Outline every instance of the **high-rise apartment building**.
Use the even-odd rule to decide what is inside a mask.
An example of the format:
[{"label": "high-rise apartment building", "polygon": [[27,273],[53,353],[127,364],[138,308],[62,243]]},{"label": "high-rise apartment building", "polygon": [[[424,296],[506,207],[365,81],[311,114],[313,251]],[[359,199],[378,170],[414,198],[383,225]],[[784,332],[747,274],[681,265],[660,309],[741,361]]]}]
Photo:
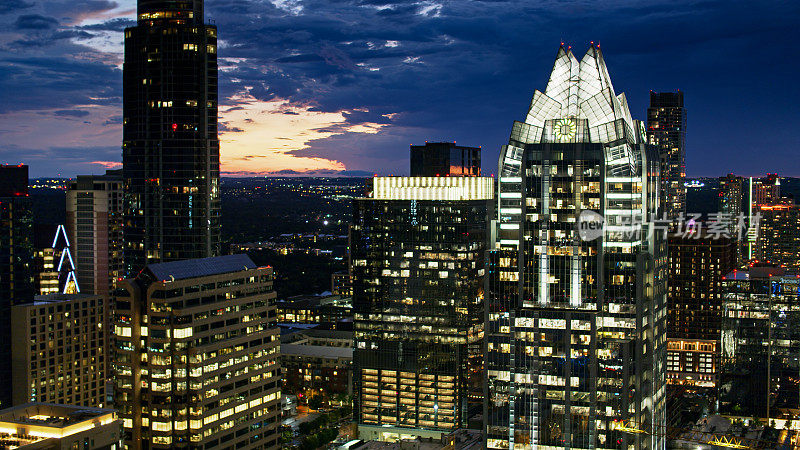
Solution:
[{"label": "high-rise apartment building", "polygon": [[124,276],[123,265],[122,231],[123,227],[123,200],[122,175],[120,169],[101,175],[79,176],[69,183],[66,198],[66,227],[76,268],[76,277],[82,293],[108,295],[113,288],[114,281]]},{"label": "high-rise apartment building", "polygon": [[647,138],[649,143],[656,146],[659,150],[662,162],[662,185],[664,200],[664,212],[671,218],[675,218],[686,211],[685,162],[686,112],[684,105],[684,97],[683,92],[656,92],[650,91],[650,103],[647,113]]},{"label": "high-rise apartment building", "polygon": [[723,297],[721,282],[724,276],[736,268],[738,241],[736,236],[714,235],[701,230],[685,236],[673,235],[669,237],[668,323],[667,378],[669,383],[702,388],[716,387],[719,368],[720,343]]},{"label": "high-rise apartment building", "polygon": [[481,162],[481,149],[477,147],[458,146],[455,142],[427,142],[423,145],[414,145],[410,146],[411,176],[426,176],[430,177],[445,176],[480,176]]},{"label": "high-rise apartment building", "polygon": [[281,336],[280,354],[282,374],[283,394],[325,395],[332,399],[341,394],[352,394],[352,381],[353,335],[352,331],[345,331],[314,329],[308,329],[285,334]]},{"label": "high-rise apartment building", "polygon": [[758,205],[767,204],[771,204],[779,202],[781,198],[780,179],[776,174],[767,174],[767,176],[759,178],[751,178],[750,199],[754,209]]},{"label": "high-rise apartment building", "polygon": [[108,355],[108,308],[104,296],[54,293],[36,296],[33,301],[12,306],[11,319],[15,325],[12,331],[12,360],[13,405],[17,405],[31,402],[41,402],[93,407],[105,407]]},{"label": "high-rise apartment building", "polygon": [[729,273],[723,280],[724,298],[722,332],[722,360],[719,395],[721,413],[750,417],[772,418],[786,417],[783,414],[795,414],[800,405],[800,388],[797,381],[800,373],[798,358],[800,351],[800,310],[798,306],[800,275],[797,271],[779,267],[757,265]]},{"label": "high-rise apartment building", "polygon": [[203,22],[203,0],[138,0],[138,25],[125,29],[125,60],[123,70],[123,174],[125,195],[124,230],[124,259],[128,276],[133,276],[147,264],[219,255],[220,249],[219,148],[217,129],[218,99],[217,28]]},{"label": "high-rise apartment building", "polygon": [[[496,239],[489,257],[487,284],[487,352],[486,447],[500,449],[565,448],[617,448],[662,449],[665,443],[659,427],[665,425],[666,297],[667,242],[663,231],[647,221],[660,213],[659,154],[647,141],[644,125],[631,117],[624,94],[615,94],[600,48],[592,45],[580,62],[564,45],[560,48],[545,92],[536,91],[524,122],[514,122],[509,143],[501,149]],[[615,428],[620,419],[628,419],[638,427],[655,433],[626,434]]]},{"label": "high-rise apartment building", "polygon": [[28,189],[28,165],[0,165],[0,407],[7,407],[11,405],[12,398],[11,363],[11,309],[13,305],[32,300],[34,293],[34,288],[31,263],[34,251],[33,246],[33,218],[31,201]]},{"label": "high-rise apartment building", "polygon": [[[743,177],[737,176],[731,173],[724,177],[719,177],[718,212],[726,215],[731,218],[736,218],[743,214],[744,196],[744,191],[747,187]],[[729,233],[735,233],[736,220],[735,219],[730,222]]]},{"label": "high-rise apartment building", "polygon": [[413,166],[411,177],[374,177],[371,196],[355,200],[351,238],[354,326],[354,383],[357,420],[360,438],[390,441],[418,436],[435,438],[467,425],[470,406],[479,411],[482,394],[483,283],[487,222],[493,196],[493,179],[474,176],[423,176]]},{"label": "high-rise apartment building", "polygon": [[793,199],[785,198],[780,202],[769,204],[761,204],[753,208],[755,212],[761,215],[758,224],[758,234],[755,242],[754,257],[759,260],[787,267],[800,268],[800,205],[794,203]]},{"label": "high-rise apartment building", "polygon": [[272,268],[258,267],[245,255],[231,255],[149,265],[134,278],[119,282],[114,292],[115,355],[113,365],[116,386],[115,405],[123,421],[127,444],[131,449],[214,448],[279,449],[280,387],[279,342],[274,301]]}]

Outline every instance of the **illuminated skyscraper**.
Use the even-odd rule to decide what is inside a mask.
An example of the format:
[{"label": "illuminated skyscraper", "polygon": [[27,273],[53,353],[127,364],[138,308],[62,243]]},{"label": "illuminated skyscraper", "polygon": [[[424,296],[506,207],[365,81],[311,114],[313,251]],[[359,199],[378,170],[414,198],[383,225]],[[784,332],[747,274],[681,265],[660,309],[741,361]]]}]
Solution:
[{"label": "illuminated skyscraper", "polygon": [[683,92],[656,92],[650,91],[650,106],[647,111],[647,137],[649,143],[656,146],[660,154],[662,165],[662,186],[664,198],[664,212],[671,218],[675,218],[686,211],[685,162],[686,112],[684,106]]},{"label": "illuminated skyscraper", "polygon": [[28,165],[0,165],[0,408],[10,406],[12,398],[11,343],[11,306],[33,300],[34,288],[31,264],[34,252],[33,241],[33,217],[32,206],[28,188]]},{"label": "illuminated skyscraper", "polygon": [[754,257],[761,261],[767,262],[786,267],[800,268],[800,205],[796,204],[790,199],[784,197],[783,201],[772,204],[762,204],[754,207],[754,213],[760,214],[760,219],[758,223],[758,231],[754,249]]},{"label": "illuminated skyscraper", "polygon": [[756,209],[757,205],[779,203],[781,196],[780,185],[780,178],[775,174],[767,174],[767,177],[757,178],[751,178],[752,187],[751,188],[751,201],[754,209]]},{"label": "illuminated skyscraper", "polygon": [[146,264],[218,255],[220,250],[219,145],[217,134],[217,31],[215,26],[203,23],[203,0],[138,0],[138,25],[125,30],[125,60],[123,74],[123,173],[125,196],[124,255],[126,271],[131,277]]},{"label": "illuminated skyscraper", "polygon": [[668,329],[667,374],[669,383],[697,387],[716,387],[718,379],[723,296],[721,286],[722,278],[736,267],[738,248],[736,235],[720,236],[706,233],[701,231],[686,236],[674,235],[669,236]]},{"label": "illuminated skyscraper", "polygon": [[769,265],[757,264],[728,274],[723,279],[722,361],[719,400],[721,413],[750,417],[773,418],[780,418],[795,414],[800,405],[800,389],[797,381],[800,365],[798,358],[800,351],[800,310],[797,306],[800,295],[800,274],[795,270]]},{"label": "illuminated skyscraper", "polygon": [[479,176],[417,176],[413,167],[411,177],[374,177],[372,191],[367,197],[355,200],[351,242],[354,325],[354,382],[357,420],[360,438],[390,441],[417,436],[437,438],[467,424],[471,404],[479,412],[482,399],[483,284],[487,221],[493,195],[493,179]]},{"label": "illuminated skyscraper", "polygon": [[524,122],[514,122],[508,146],[501,148],[496,239],[489,257],[487,297],[487,377],[486,422],[487,448],[510,449],[558,448],[613,448],[664,449],[663,434],[626,434],[613,428],[617,420],[628,419],[646,431],[665,425],[666,283],[666,236],[643,219],[660,212],[659,155],[647,142],[643,124],[631,117],[624,94],[615,94],[600,48],[592,45],[580,63],[568,48],[560,48],[545,92],[536,91]]}]

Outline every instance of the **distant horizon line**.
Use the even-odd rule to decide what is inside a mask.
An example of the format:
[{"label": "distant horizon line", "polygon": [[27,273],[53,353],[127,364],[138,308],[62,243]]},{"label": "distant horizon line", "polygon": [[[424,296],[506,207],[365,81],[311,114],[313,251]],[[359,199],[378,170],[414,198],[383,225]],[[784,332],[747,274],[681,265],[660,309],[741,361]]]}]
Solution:
[{"label": "distant horizon line", "polygon": [[[371,173],[335,174],[337,173],[321,174],[305,174],[301,173],[289,174],[270,174],[264,175],[256,174],[246,175],[242,174],[224,173],[219,178],[237,179],[274,178],[367,178],[393,176],[410,176],[406,174],[398,175],[391,174]],[[689,176],[685,177],[685,180],[702,179],[718,179],[726,176],[730,174],[746,178],[751,177],[755,178],[762,177],[775,172],[766,172],[761,174],[751,175],[745,175],[734,172],[728,172],[721,175],[711,175]],[[99,176],[104,174],[82,174],[77,176],[68,177],[60,175],[56,175],[29,177],[29,180],[43,180],[47,179],[60,180],[74,180],[78,176]],[[778,174],[779,178],[795,178],[800,179],[800,175],[782,175]],[[494,173],[480,175],[487,177],[497,177]],[[352,171],[355,172],[367,172],[365,171]]]}]

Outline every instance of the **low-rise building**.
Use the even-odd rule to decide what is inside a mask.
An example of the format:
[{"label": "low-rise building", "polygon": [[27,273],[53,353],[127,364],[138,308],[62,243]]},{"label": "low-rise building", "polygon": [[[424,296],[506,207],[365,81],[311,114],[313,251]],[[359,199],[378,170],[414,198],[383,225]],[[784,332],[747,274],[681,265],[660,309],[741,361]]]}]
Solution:
[{"label": "low-rise building", "polygon": [[373,440],[369,441],[361,440],[352,440],[337,447],[338,450],[479,450],[484,448],[482,436],[480,430],[459,429],[447,434],[443,434],[439,439],[433,438],[411,437],[393,442],[389,442]]},{"label": "low-rise building", "polygon": [[283,372],[283,389],[285,393],[298,393],[310,391],[331,395],[352,393],[352,384],[353,332],[344,331],[310,329],[281,336],[281,365]]},{"label": "low-rise building", "polygon": [[332,282],[331,291],[334,295],[337,295],[347,297],[352,297],[352,277],[348,270],[333,273],[331,279]]},{"label": "low-rise building", "polygon": [[40,450],[109,450],[122,448],[121,433],[121,423],[115,410],[43,403],[29,403],[0,411],[0,448],[7,449]]},{"label": "low-rise building", "polygon": [[352,302],[350,297],[344,297],[336,295],[321,296],[311,295],[297,295],[277,303],[278,323],[290,323],[317,324],[334,324],[347,318],[352,317]]}]

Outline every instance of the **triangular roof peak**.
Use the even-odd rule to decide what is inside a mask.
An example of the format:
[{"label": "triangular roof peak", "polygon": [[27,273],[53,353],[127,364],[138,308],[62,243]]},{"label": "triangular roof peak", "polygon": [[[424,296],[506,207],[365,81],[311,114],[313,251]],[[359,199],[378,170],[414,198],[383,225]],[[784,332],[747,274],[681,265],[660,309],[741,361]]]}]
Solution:
[{"label": "triangular roof peak", "polygon": [[571,49],[562,42],[558,50],[548,83],[544,92],[536,91],[526,122],[542,128],[545,120],[569,117],[588,119],[591,127],[621,119],[625,120],[630,128],[635,130],[625,97],[615,93],[599,44],[591,42],[589,48],[580,61],[576,58]]}]

